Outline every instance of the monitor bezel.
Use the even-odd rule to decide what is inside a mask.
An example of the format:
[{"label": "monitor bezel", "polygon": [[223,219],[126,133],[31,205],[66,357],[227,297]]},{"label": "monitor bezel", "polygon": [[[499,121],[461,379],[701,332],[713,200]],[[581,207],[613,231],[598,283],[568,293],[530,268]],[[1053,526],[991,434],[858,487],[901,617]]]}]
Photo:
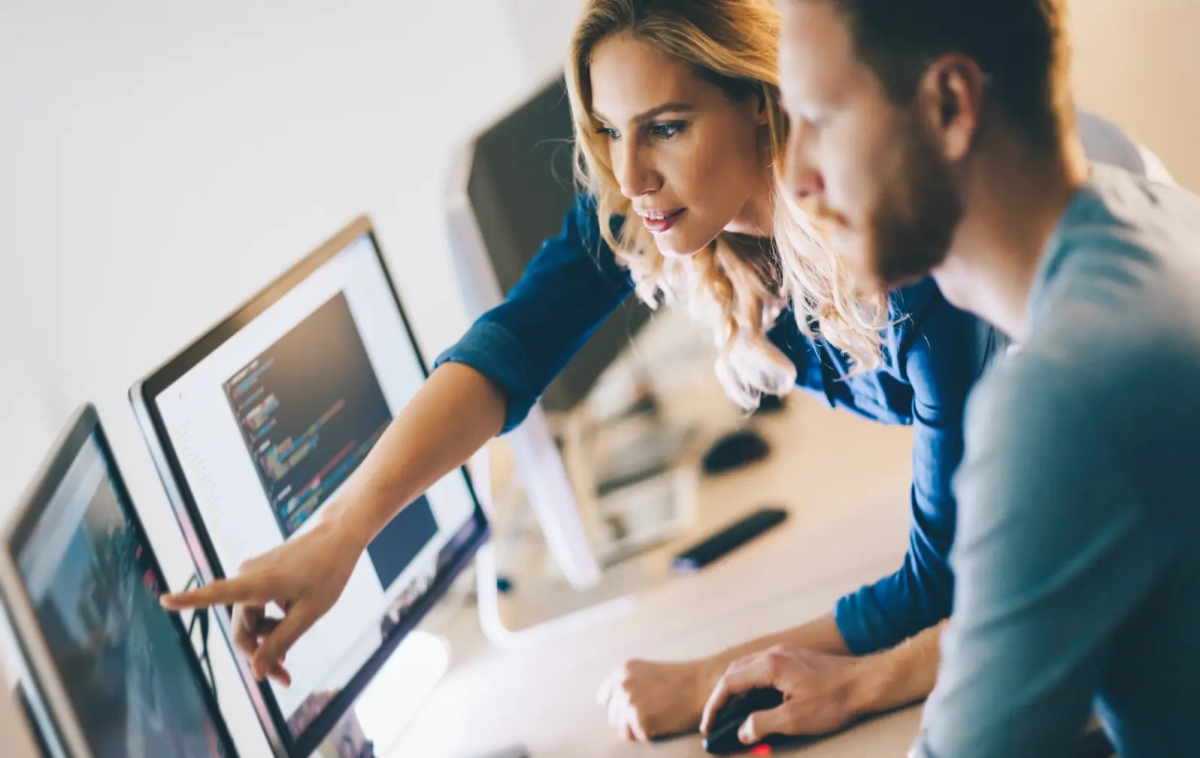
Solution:
[{"label": "monitor bezel", "polygon": [[[51,723],[41,726],[52,729],[65,752],[75,758],[92,758],[93,754],[49,648],[17,565],[17,553],[28,540],[58,491],[67,472],[86,446],[95,441],[104,462],[123,514],[138,532],[148,551],[148,562],[158,585],[166,592],[168,584],[147,533],[130,496],[95,407],[89,403],[78,408],[53,445],[49,454],[4,530],[0,555],[0,594],[22,657],[23,670],[28,674]],[[177,613],[168,613],[198,684],[220,739],[232,758],[237,758],[238,751],[182,620]]]},{"label": "monitor bezel", "polygon": [[[165,427],[155,398],[325,263],[362,236],[368,236],[423,377],[427,379],[430,372],[393,281],[369,216],[361,215],[233,311],[225,319],[131,387],[128,393],[145,440],[203,583],[227,577],[227,568],[222,566]],[[269,684],[256,680],[244,656],[230,646],[239,672],[274,754],[280,758],[307,758],[341,720],[405,636],[410,633],[467,566],[491,531],[467,468],[459,468],[473,503],[472,518],[454,535],[460,549],[434,579],[426,593],[411,605],[406,617],[360,669],[298,737],[293,737]],[[233,639],[230,609],[222,606],[215,615],[228,643]]]}]

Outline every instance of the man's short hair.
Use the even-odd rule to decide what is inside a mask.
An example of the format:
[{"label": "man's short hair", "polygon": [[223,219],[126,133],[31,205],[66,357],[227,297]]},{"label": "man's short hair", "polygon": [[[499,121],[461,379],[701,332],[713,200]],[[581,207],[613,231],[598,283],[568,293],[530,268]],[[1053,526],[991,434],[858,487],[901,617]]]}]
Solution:
[{"label": "man's short hair", "polygon": [[1070,56],[1066,0],[822,0],[831,2],[849,22],[858,56],[876,73],[890,99],[900,105],[912,104],[922,75],[931,63],[947,53],[960,53],[974,60],[989,77],[988,96],[1003,112],[1005,117],[1036,146],[1048,148],[1057,144],[1063,119],[1073,113],[1068,84]]}]

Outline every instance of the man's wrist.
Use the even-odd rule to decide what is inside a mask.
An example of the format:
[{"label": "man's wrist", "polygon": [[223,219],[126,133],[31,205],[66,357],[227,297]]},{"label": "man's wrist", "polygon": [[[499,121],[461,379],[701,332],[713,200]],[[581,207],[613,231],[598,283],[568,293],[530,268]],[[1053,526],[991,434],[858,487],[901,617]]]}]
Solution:
[{"label": "man's wrist", "polygon": [[906,640],[896,647],[859,658],[850,700],[856,716],[889,710],[920,701],[929,695],[936,683],[939,660],[939,640],[945,621]]},{"label": "man's wrist", "polygon": [[894,707],[892,694],[897,675],[897,664],[895,658],[886,651],[856,658],[853,665],[853,672],[847,694],[846,706],[851,718],[856,719]]},{"label": "man's wrist", "polygon": [[733,650],[726,650],[698,661],[700,668],[700,679],[703,686],[710,694],[732,664],[744,656],[736,654]]}]

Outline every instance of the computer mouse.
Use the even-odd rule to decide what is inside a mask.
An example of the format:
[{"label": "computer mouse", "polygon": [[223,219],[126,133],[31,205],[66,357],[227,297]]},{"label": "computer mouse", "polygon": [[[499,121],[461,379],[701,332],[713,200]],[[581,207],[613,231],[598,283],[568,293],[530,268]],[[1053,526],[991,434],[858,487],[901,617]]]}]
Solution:
[{"label": "computer mouse", "polygon": [[786,409],[786,401],[784,397],[769,394],[761,395],[758,407],[754,410],[753,415],[768,415],[778,413]]},{"label": "computer mouse", "polygon": [[762,688],[749,691],[731,699],[715,715],[702,747],[710,754],[723,755],[748,751],[768,740],[761,741],[753,745],[746,745],[739,740],[738,731],[749,716],[756,711],[773,709],[782,704],[784,698],[781,692],[774,688]]},{"label": "computer mouse", "polygon": [[722,473],[741,467],[765,458],[770,452],[769,445],[759,433],[751,429],[747,429],[726,434],[715,442],[705,454],[702,461],[704,473],[712,475]]}]

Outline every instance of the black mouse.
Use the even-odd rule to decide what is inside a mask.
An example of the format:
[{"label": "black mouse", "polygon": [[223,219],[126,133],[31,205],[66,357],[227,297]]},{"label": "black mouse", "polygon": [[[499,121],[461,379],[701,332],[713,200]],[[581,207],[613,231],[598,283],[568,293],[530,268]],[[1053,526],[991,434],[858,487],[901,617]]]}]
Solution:
[{"label": "black mouse", "polygon": [[769,394],[765,394],[761,396],[758,407],[754,410],[753,416],[768,415],[778,413],[786,409],[786,401],[784,397]]},{"label": "black mouse", "polygon": [[756,711],[769,710],[777,707],[782,704],[784,698],[781,692],[774,688],[762,688],[749,691],[731,699],[716,713],[702,747],[710,754],[723,755],[747,751],[768,741],[761,741],[753,745],[746,745],[739,740],[738,731],[749,716]]},{"label": "black mouse", "polygon": [[704,472],[711,475],[726,472],[765,458],[770,452],[769,445],[759,433],[751,429],[726,434],[715,442],[705,454],[702,461]]}]

